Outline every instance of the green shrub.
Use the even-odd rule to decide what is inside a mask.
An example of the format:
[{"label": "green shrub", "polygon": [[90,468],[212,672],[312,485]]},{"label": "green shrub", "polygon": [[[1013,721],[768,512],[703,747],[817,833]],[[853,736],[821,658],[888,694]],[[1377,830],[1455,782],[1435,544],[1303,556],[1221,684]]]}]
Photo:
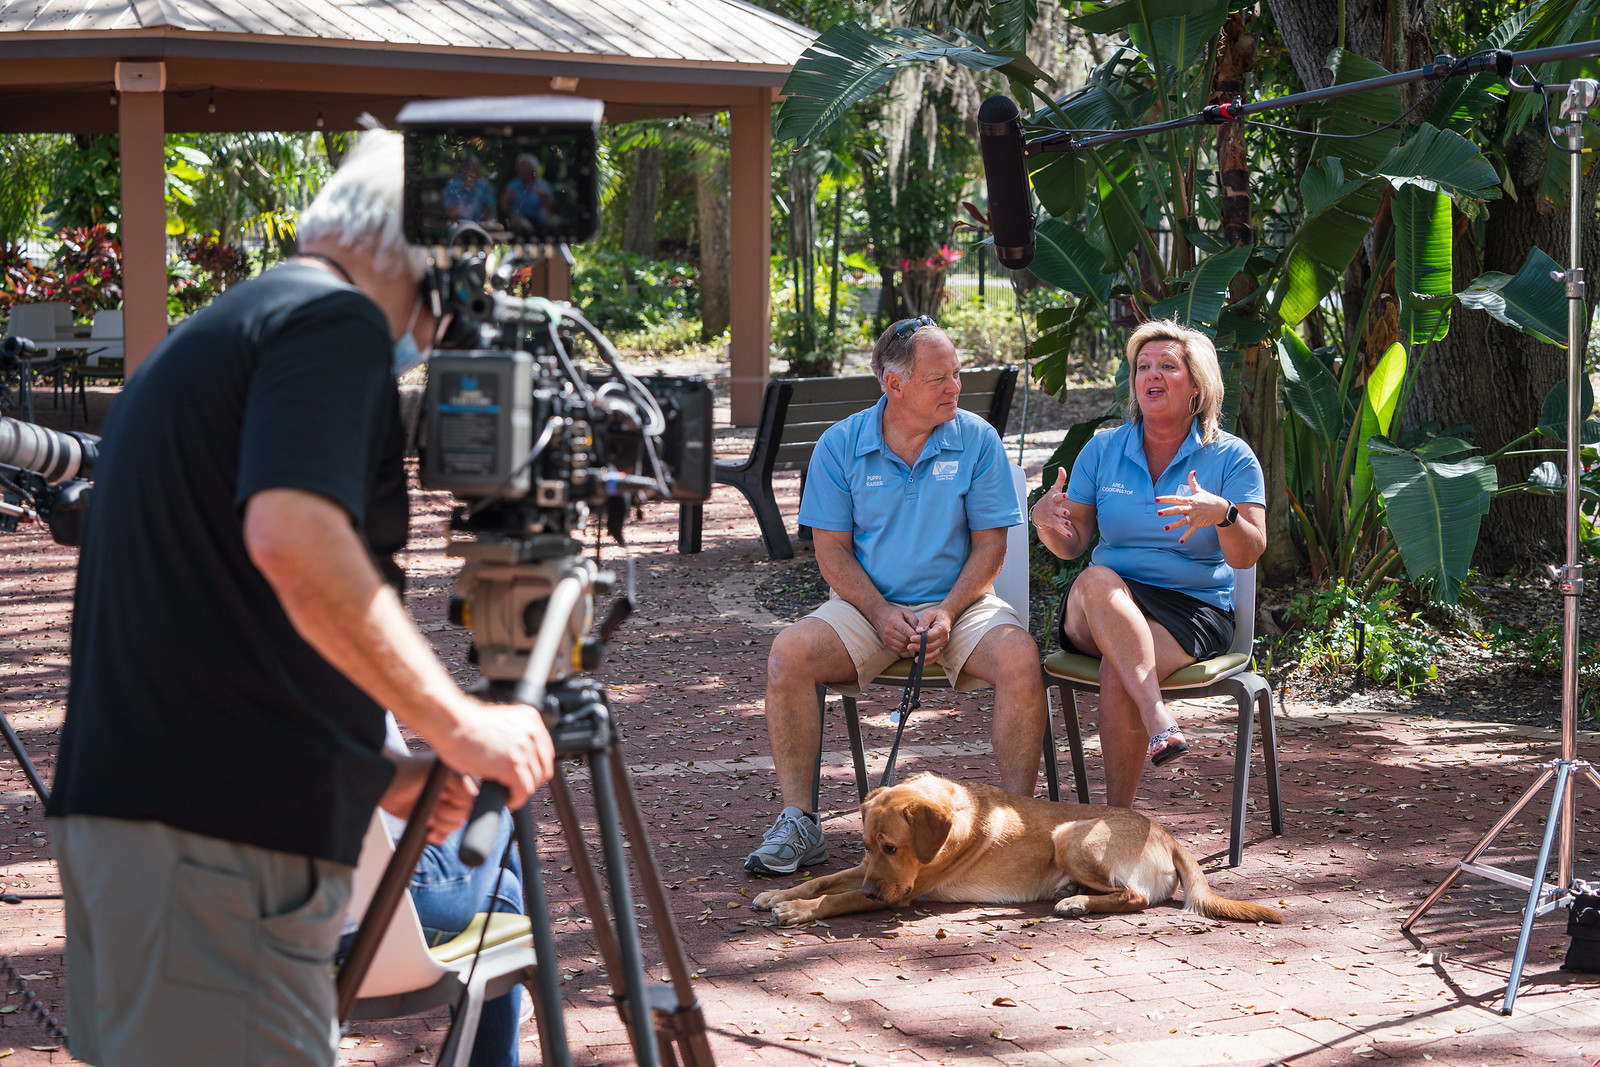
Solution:
[{"label": "green shrub", "polygon": [[638,331],[658,325],[699,319],[699,271],[691,264],[673,260],[657,260],[624,252],[586,249],[579,254],[573,273],[573,301],[602,332]]},{"label": "green shrub", "polygon": [[999,307],[997,299],[984,304],[971,300],[946,305],[939,316],[940,323],[962,354],[964,366],[977,367],[1020,364],[1026,356],[1021,326],[1015,307]]},{"label": "green shrub", "polygon": [[1394,684],[1398,690],[1409,692],[1438,678],[1437,660],[1445,653],[1440,640],[1423,624],[1421,612],[1407,610],[1398,599],[1398,586],[1386,585],[1373,599],[1363,602],[1340,580],[1333,587],[1297,596],[1291,605],[1292,628],[1279,643],[1278,652],[1298,660],[1302,667],[1313,674],[1337,674],[1356,670],[1379,684]]}]

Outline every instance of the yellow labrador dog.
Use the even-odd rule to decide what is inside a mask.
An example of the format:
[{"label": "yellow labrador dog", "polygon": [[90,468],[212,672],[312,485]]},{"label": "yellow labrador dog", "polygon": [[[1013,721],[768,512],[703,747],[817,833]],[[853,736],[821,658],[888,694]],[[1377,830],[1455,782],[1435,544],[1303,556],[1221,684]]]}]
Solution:
[{"label": "yellow labrador dog", "polygon": [[873,790],[861,806],[866,857],[857,867],[756,896],[753,907],[773,911],[780,924],[788,926],[847,913],[904,904],[914,899],[967,903],[1018,903],[1057,899],[1054,912],[1066,916],[1133,912],[1167,901],[1181,884],[1186,911],[1217,919],[1281,923],[1281,914],[1271,908],[1214,895],[1199,865],[1179,842],[1144,816],[1128,809],[1063,803],[1021,797],[985,784],[956,782],[924,773],[899,785]]}]

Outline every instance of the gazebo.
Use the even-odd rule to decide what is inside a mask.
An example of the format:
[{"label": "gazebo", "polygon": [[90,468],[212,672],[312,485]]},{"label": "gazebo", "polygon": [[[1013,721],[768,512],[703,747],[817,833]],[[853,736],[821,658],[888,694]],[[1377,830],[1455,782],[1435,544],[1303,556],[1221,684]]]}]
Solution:
[{"label": "gazebo", "polygon": [[[731,390],[735,424],[757,421],[770,350],[770,107],[792,64],[814,36],[810,30],[740,0],[515,0],[275,0],[258,6],[236,0],[41,0],[0,7],[0,132],[119,133],[121,154],[125,345],[130,373],[167,333],[164,135],[173,132],[350,130],[364,111],[388,123],[407,101],[426,98],[563,93],[603,100],[608,122],[727,111],[731,128]],[[571,279],[558,264],[547,279],[551,296],[567,295]]]}]

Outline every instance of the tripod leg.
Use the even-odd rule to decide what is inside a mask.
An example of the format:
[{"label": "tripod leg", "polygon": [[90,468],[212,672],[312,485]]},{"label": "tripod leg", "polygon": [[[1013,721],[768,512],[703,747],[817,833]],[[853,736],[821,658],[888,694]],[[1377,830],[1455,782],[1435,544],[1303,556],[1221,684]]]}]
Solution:
[{"label": "tripod leg", "polygon": [[1545,887],[1544,879],[1554,839],[1557,833],[1570,775],[1571,764],[1561,760],[1555,771],[1555,786],[1551,809],[1535,868],[1532,874],[1529,897],[1509,979],[1506,998],[1500,1014],[1509,1016],[1512,1012],[1534,921],[1538,913]]},{"label": "tripod leg", "polygon": [[36,767],[27,754],[7,716],[0,710],[0,732],[3,732],[5,742],[14,754],[30,785],[41,803],[48,802],[49,792]]},{"label": "tripod leg", "polygon": [[[1547,766],[1535,781],[1472,849],[1458,863],[1462,864],[1471,863],[1486,850],[1502,830],[1509,825],[1536,795],[1539,789],[1556,774],[1555,769]],[[1414,911],[1401,925],[1401,930],[1406,932],[1444,894],[1461,872],[1462,868],[1458,865]]]},{"label": "tripod leg", "polygon": [[[678,1034],[683,1044],[683,1058],[687,1067],[713,1067],[714,1062],[706,1035],[704,1019],[693,991],[690,975],[672,913],[650,848],[641,813],[619,746],[613,745],[609,752],[624,829],[634,846],[635,865],[650,914],[653,918],[655,933],[673,984],[679,1010]],[[671,1044],[663,1042],[661,1053],[671,1063],[677,1062]]]},{"label": "tripod leg", "polygon": [[[558,960],[551,926],[548,898],[542,878],[542,867],[530,804],[512,813],[514,832],[521,860],[525,911],[531,923],[537,965],[536,978],[538,998],[536,1017],[543,1063],[557,1067],[571,1067],[571,1058],[566,1039]],[[561,773],[558,766],[556,774],[559,781]]]},{"label": "tripod leg", "polygon": [[616,801],[610,769],[603,752],[591,752],[588,759],[603,853],[610,885],[612,908],[622,966],[621,972],[610,974],[611,981],[628,1007],[628,1025],[637,1063],[642,1067],[658,1067],[659,1063],[643,961],[627,872],[627,857],[622,845]]},{"label": "tripod leg", "polygon": [[619,954],[607,917],[607,912],[600,885],[563,776],[558,776],[550,782],[552,796],[567,844],[568,853],[588,912],[600,956],[608,974],[620,973]]}]

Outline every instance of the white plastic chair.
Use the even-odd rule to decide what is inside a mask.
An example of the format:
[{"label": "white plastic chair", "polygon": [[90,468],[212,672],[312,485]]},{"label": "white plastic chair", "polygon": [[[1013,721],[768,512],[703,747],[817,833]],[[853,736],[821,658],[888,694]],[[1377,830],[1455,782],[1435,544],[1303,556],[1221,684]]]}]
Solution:
[{"label": "white plastic chair", "polygon": [[58,309],[65,309],[67,313],[67,331],[70,335],[71,319],[70,307],[64,304],[37,303],[13,305],[10,309],[6,329],[6,336],[20,336],[36,342],[48,343],[56,340],[58,336]]},{"label": "white plastic chair", "polygon": [[[484,1001],[505,993],[518,983],[532,983],[537,972],[529,918],[509,913],[479,913],[464,932],[442,945],[429,949],[411,896],[403,892],[388,929],[361,984],[351,1019],[380,1019],[412,1015],[460,1003],[460,1018],[455,1030],[456,1047],[440,1050],[439,1067],[465,1067],[471,1054]],[[380,808],[369,825],[354,878],[350,914],[364,915],[394,849]],[[474,956],[486,921],[489,929],[474,969]]]},{"label": "white plastic chair", "polygon": [[101,360],[121,360],[123,356],[123,311],[114,309],[97,311],[91,324],[90,337],[91,343],[88,348],[84,363],[86,367],[97,367]]},{"label": "white plastic chair", "polygon": [[[1005,563],[994,584],[995,594],[1011,606],[1025,630],[1029,625],[1029,589],[1028,528],[1025,522],[1008,529]],[[856,696],[842,693],[859,797],[863,801],[869,791],[867,771]],[[1048,794],[1051,800],[1060,800],[1060,795],[1053,724],[1047,713],[1043,750]],[[912,662],[909,658],[896,661],[875,679],[873,683],[904,687],[908,684]],[[1026,474],[1020,466],[1011,463],[1012,478],[1024,516],[1028,513]],[[923,674],[922,689],[950,689],[952,684],[942,671],[930,670]],[[814,777],[813,812],[820,809],[820,766]],[[817,685],[819,712],[825,716],[828,685]]]},{"label": "white plastic chair", "polygon": [[[1163,699],[1187,699],[1227,695],[1234,700],[1238,714],[1229,864],[1236,867],[1242,860],[1242,831],[1245,814],[1255,724],[1260,723],[1272,830],[1275,835],[1282,834],[1282,811],[1279,791],[1278,756],[1271,690],[1265,680],[1249,669],[1252,660],[1256,599],[1256,570],[1234,570],[1235,635],[1228,651],[1181,668],[1160,682]],[[1045,658],[1043,666],[1045,684],[1057,687],[1064,716],[1079,802],[1090,803],[1077,703],[1078,692],[1099,694],[1100,658],[1058,650]]]}]

